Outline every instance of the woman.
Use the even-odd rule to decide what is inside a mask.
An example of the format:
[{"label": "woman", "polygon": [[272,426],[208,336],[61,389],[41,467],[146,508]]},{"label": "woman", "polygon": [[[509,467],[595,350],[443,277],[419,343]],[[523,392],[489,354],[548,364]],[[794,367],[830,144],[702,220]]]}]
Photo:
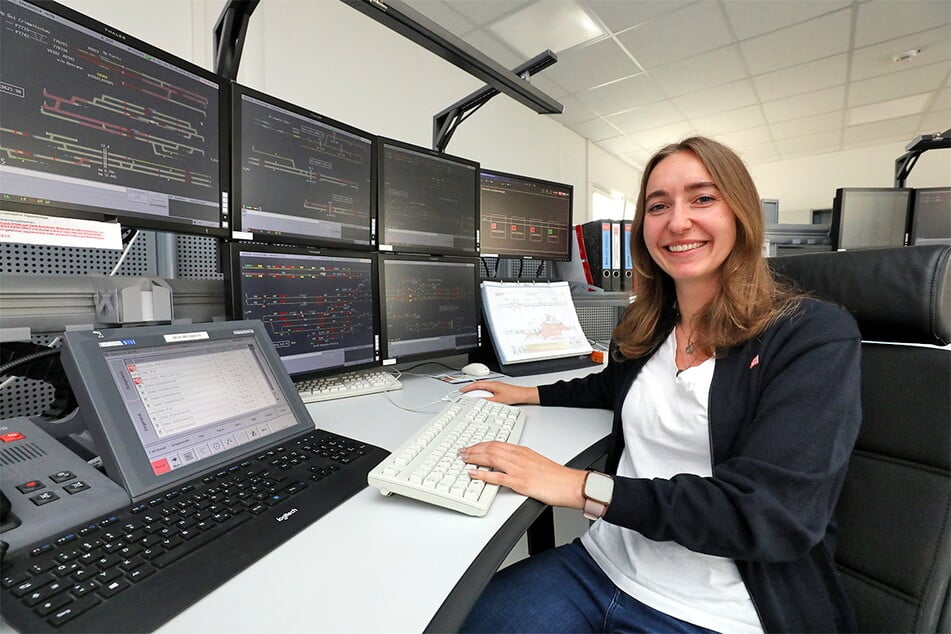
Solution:
[{"label": "woman", "polygon": [[467,619],[464,631],[495,631],[831,632],[855,629],[854,619],[833,562],[836,531],[833,512],[860,423],[859,369],[860,339],[854,320],[842,309],[795,294],[772,278],[762,255],[764,228],[758,193],[746,168],[730,148],[696,136],[662,149],[646,164],[631,235],[638,297],[615,328],[609,364],[601,373],[536,388],[480,381],[465,388],[490,390],[498,402],[614,409],[614,423],[605,475],[566,468],[524,447],[495,442],[476,444],[460,452],[467,463],[492,467],[495,471],[472,471],[472,477],[505,486],[551,505],[585,510],[586,517],[598,519],[578,541],[521,561],[497,574]]}]

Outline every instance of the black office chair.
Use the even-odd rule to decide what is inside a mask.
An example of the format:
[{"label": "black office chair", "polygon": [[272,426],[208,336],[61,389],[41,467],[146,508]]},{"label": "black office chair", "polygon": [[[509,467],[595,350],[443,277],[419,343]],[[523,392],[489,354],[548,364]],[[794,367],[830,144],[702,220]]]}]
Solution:
[{"label": "black office chair", "polygon": [[806,291],[844,306],[855,316],[862,333],[862,425],[836,512],[839,524],[839,543],[835,557],[857,615],[860,632],[951,632],[951,597],[948,592],[951,575],[951,349],[935,347],[949,345],[951,334],[951,246],[926,246],[849,252],[817,253],[770,259],[771,267]]}]

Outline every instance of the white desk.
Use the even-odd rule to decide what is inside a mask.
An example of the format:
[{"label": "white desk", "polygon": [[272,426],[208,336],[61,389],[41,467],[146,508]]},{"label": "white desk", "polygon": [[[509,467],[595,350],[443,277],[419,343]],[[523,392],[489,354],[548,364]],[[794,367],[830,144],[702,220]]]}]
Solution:
[{"label": "white desk", "polygon": [[[423,632],[437,613],[441,614],[433,627],[460,620],[495,569],[542,507],[539,503],[507,490],[500,491],[487,515],[479,519],[398,496],[383,497],[376,488],[367,488],[160,628],[160,633],[259,632]],[[455,389],[450,385],[427,377],[403,375],[404,389],[387,395],[378,394],[309,405],[316,426],[392,450],[437,413],[444,402],[425,407],[425,414],[402,411],[388,400],[416,409]],[[525,406],[527,417],[521,443],[567,465],[610,433],[611,415],[609,411]],[[508,380],[523,385],[535,385],[590,372],[586,370]],[[460,581],[454,599],[442,605]],[[587,467],[589,452],[581,459]]]}]

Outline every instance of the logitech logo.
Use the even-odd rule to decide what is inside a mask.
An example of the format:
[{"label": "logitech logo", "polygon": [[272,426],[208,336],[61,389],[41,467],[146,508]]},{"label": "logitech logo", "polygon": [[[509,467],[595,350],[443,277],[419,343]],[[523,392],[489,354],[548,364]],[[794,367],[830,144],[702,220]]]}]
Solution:
[{"label": "logitech logo", "polygon": [[280,516],[276,518],[278,522],[282,522],[288,520],[292,516],[298,512],[298,508],[293,508]]}]

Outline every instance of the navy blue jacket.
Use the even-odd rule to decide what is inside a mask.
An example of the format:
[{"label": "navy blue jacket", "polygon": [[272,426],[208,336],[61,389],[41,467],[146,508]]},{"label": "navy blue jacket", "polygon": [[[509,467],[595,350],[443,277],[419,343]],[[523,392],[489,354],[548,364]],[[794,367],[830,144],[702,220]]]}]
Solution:
[{"label": "navy blue jacket", "polygon": [[[796,313],[778,321],[757,337],[717,357],[709,397],[709,428],[713,477],[680,474],[668,479],[615,478],[615,493],[604,519],[658,541],[671,540],[697,552],[734,559],[766,632],[827,632],[855,630],[854,617],[833,560],[836,532],[833,513],[860,425],[860,334],[853,318],[844,309],[806,298]],[[624,444],[620,408],[637,374],[651,355],[640,358],[611,362],[599,373],[538,388],[542,405],[608,408],[615,412],[606,470],[615,473]]]}]

